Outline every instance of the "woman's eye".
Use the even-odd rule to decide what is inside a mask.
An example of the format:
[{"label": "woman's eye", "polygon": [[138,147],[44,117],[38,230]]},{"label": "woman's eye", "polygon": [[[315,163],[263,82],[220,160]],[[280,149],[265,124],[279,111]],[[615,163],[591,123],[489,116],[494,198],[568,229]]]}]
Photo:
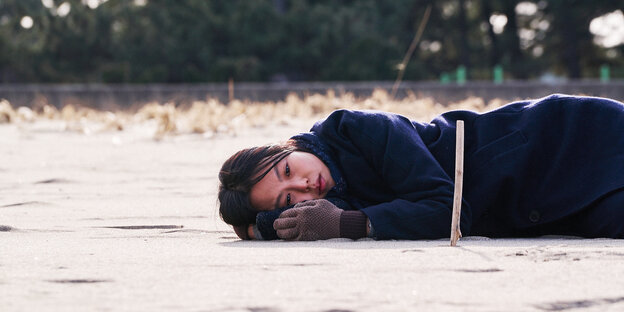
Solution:
[{"label": "woman's eye", "polygon": [[287,206],[291,205],[291,195],[289,194],[287,194],[286,199],[286,204]]},{"label": "woman's eye", "polygon": [[286,176],[290,176],[290,169],[288,164],[286,164],[285,169],[285,174]]}]

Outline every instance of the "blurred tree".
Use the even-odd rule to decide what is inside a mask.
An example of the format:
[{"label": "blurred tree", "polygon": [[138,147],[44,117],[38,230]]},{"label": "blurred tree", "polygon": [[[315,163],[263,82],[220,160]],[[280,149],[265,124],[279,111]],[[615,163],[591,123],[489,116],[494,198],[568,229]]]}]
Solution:
[{"label": "blurred tree", "polygon": [[4,0],[0,2],[0,78],[2,82],[15,82],[22,79],[29,80],[36,80],[36,72],[32,67],[33,56],[39,53],[43,46],[43,40],[47,18],[47,15],[42,6],[40,0]]},{"label": "blurred tree", "polygon": [[516,13],[516,8],[519,2],[516,0],[511,0],[507,1],[501,1],[501,7],[502,12],[507,18],[507,23],[501,37],[501,45],[506,48],[503,54],[503,65],[510,70],[514,78],[525,79],[529,77],[528,66],[525,65],[527,61],[521,48],[519,34],[518,23]]},{"label": "blurred tree", "polygon": [[593,75],[582,68],[584,64],[590,65],[596,59],[600,59],[599,55],[601,49],[593,43],[593,36],[589,30],[590,20],[609,12],[624,8],[624,1],[603,1],[598,5],[595,1],[577,0],[551,0],[546,3],[544,11],[551,26],[546,36],[539,41],[544,45],[548,52],[548,57],[555,70],[571,78],[582,78],[585,70],[586,77]]},{"label": "blurred tree", "polygon": [[358,1],[302,0],[142,0],[1,0],[0,5],[0,82],[158,82],[167,83],[212,81],[224,82],[231,78],[237,81],[332,80],[393,80],[427,6],[432,5],[432,12],[421,41],[405,70],[405,80],[436,80],[442,72],[453,73],[461,65],[467,66],[469,79],[491,79],[493,65],[501,64],[508,78],[522,79],[538,77],[547,72],[574,78],[597,76],[597,68],[604,63],[611,64],[614,76],[622,71],[624,46],[605,48],[595,44],[588,25],[593,18],[624,7],[624,0],[597,2],[586,0],[495,1],[487,0],[362,0]]},{"label": "blurred tree", "polygon": [[481,17],[483,21],[482,24],[486,30],[487,34],[486,41],[490,46],[488,57],[489,61],[489,65],[492,67],[495,66],[501,62],[498,40],[498,38],[494,31],[493,27],[490,21],[490,19],[494,13],[492,6],[490,1],[481,1]]},{"label": "blurred tree", "polygon": [[93,10],[86,6],[79,0],[68,0],[64,2],[65,8],[69,8],[69,12],[65,13],[61,7],[51,8],[52,13],[46,12],[45,25],[45,38],[43,46],[35,58],[35,64],[38,69],[38,79],[45,82],[52,82],[60,80],[66,82],[74,82],[97,81],[101,80],[101,70],[112,58],[110,35],[110,25],[113,17],[105,10]]}]

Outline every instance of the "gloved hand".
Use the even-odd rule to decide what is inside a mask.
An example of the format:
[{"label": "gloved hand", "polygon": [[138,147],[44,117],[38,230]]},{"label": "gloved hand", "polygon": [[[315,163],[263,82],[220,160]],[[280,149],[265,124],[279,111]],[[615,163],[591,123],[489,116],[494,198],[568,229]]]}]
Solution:
[{"label": "gloved hand", "polygon": [[279,237],[286,240],[303,240],[307,241],[314,240],[321,240],[340,237],[340,218],[343,211],[327,200],[323,199],[319,199],[302,202],[297,204],[292,208],[281,213],[278,219],[276,219],[273,225]]}]

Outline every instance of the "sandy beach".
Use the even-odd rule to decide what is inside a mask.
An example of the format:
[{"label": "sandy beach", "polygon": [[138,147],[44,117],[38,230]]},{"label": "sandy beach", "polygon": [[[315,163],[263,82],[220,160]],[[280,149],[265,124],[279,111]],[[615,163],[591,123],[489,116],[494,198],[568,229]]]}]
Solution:
[{"label": "sandy beach", "polygon": [[336,239],[316,242],[242,241],[219,218],[216,209],[217,172],[224,160],[239,148],[285,139],[294,133],[308,129],[312,120],[244,129],[235,134],[186,134],[155,139],[138,128],[121,131],[81,132],[66,131],[61,121],[0,124],[0,311],[409,311],[624,311],[624,240],[545,237],[530,239],[490,239],[482,237],[465,237],[453,249],[446,240],[422,241],[385,241]]}]

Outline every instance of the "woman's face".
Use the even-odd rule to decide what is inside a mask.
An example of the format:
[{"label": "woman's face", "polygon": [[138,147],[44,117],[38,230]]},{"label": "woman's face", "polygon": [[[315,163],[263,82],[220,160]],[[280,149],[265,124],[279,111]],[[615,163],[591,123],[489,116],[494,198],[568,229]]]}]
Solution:
[{"label": "woman's face", "polygon": [[287,206],[307,200],[324,198],[327,193],[335,184],[332,178],[328,167],[318,158],[312,154],[304,152],[295,151],[290,154],[280,161],[257,183],[252,188],[250,194],[251,203],[255,209],[262,211],[267,211]]}]

